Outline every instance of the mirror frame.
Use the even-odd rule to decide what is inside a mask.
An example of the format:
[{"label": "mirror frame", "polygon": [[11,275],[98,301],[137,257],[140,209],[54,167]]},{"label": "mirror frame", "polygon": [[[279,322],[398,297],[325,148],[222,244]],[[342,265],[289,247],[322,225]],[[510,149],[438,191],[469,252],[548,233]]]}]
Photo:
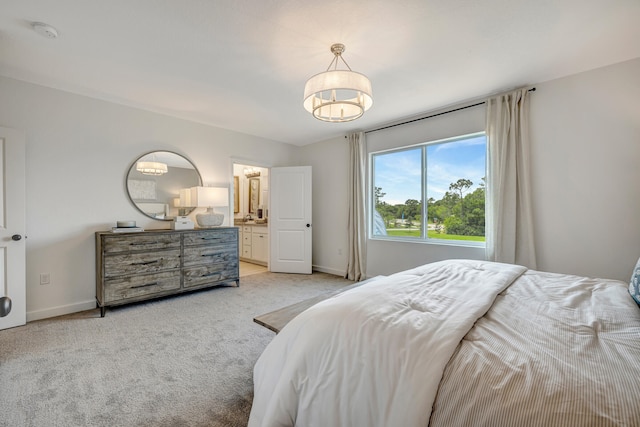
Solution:
[{"label": "mirror frame", "polygon": [[[153,216],[142,210],[142,209],[134,199],[131,194],[131,191],[129,183],[131,172],[138,162],[145,157],[151,154],[160,153],[168,153],[179,157],[190,164],[197,175],[198,183],[192,186],[202,186],[203,182],[202,177],[198,169],[195,165],[194,162],[184,155],[170,150],[152,150],[154,151],[147,152],[139,156],[132,162],[127,170],[125,177],[125,187],[128,199],[135,207],[142,214],[149,218],[160,221],[173,221],[174,217],[170,216],[163,218],[158,218]],[[189,214],[195,210],[195,207],[191,207],[186,211],[185,215]],[[171,205],[171,200],[167,203]]]},{"label": "mirror frame", "polygon": [[239,213],[240,209],[239,188],[239,176],[234,176],[234,214]]}]

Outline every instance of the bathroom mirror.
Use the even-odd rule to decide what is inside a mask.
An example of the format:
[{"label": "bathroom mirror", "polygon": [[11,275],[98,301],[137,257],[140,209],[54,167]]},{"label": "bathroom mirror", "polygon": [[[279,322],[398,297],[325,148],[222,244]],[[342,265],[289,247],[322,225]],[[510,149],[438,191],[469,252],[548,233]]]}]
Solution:
[{"label": "bathroom mirror", "polygon": [[249,208],[248,210],[250,214],[257,215],[258,211],[259,204],[260,190],[260,178],[249,178],[249,189],[248,204]]},{"label": "bathroom mirror", "polygon": [[153,151],[145,154],[136,159],[129,169],[126,179],[126,187],[129,198],[139,211],[151,218],[159,220],[173,220],[174,216],[186,216],[196,208],[188,205],[188,200],[183,197],[181,203],[180,190],[202,185],[201,175],[192,162],[180,154],[168,151]]}]

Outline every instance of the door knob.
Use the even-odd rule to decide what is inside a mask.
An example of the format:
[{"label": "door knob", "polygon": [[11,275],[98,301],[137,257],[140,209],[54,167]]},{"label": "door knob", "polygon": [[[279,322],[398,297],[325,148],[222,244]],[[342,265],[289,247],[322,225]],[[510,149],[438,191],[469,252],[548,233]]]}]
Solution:
[{"label": "door knob", "polygon": [[12,306],[12,302],[10,298],[6,296],[2,296],[4,297],[0,297],[0,317],[4,317],[8,315],[11,311]]},{"label": "door knob", "polygon": [[306,224],[306,226],[308,229],[311,225],[310,224]]},{"label": "door knob", "polygon": [[15,241],[18,241],[22,239],[22,236],[18,234],[13,234],[15,235],[12,235],[11,239]]}]

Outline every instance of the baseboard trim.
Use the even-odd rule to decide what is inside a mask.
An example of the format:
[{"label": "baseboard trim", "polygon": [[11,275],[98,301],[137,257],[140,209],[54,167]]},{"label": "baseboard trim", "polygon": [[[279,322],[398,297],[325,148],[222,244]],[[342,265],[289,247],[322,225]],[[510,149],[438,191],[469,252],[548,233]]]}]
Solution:
[{"label": "baseboard trim", "polygon": [[97,308],[95,299],[89,301],[81,302],[67,305],[54,307],[41,310],[27,312],[26,317],[27,322],[60,316],[93,309]]},{"label": "baseboard trim", "polygon": [[311,270],[321,272],[344,277],[344,271],[339,270],[332,268],[315,265],[313,265]]}]

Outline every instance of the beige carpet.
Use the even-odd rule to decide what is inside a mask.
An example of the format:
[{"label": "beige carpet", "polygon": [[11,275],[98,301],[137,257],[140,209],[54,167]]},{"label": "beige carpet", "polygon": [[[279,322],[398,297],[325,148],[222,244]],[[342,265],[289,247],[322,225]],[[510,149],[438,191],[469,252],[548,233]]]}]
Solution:
[{"label": "beige carpet", "polygon": [[352,283],[337,276],[321,273],[298,275],[263,273],[242,277],[240,287],[222,287],[108,310],[105,319],[96,310],[29,323],[23,327],[0,331],[0,426],[246,426],[252,400],[252,369],[255,362],[275,334],[253,322],[252,317]]},{"label": "beige carpet", "polygon": [[260,265],[242,261],[240,261],[239,270],[240,277],[244,277],[255,274],[263,273],[268,271],[267,267]]}]

